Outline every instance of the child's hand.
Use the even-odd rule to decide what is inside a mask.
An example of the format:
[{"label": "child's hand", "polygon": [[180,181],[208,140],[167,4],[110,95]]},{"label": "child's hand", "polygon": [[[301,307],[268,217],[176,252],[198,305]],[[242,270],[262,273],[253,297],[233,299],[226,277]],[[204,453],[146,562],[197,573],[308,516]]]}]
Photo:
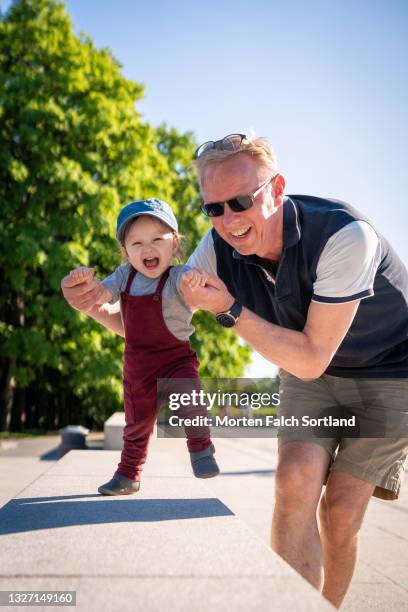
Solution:
[{"label": "child's hand", "polygon": [[74,286],[82,283],[91,281],[94,276],[94,269],[82,266],[70,271],[70,276],[69,274],[70,282],[70,286]]},{"label": "child's hand", "polygon": [[[202,275],[201,283],[197,285],[192,290],[188,283],[189,276],[184,279],[184,275],[181,276],[180,290],[185,302],[193,312],[198,309],[206,310],[215,314],[227,311],[231,307],[234,302],[233,296],[229,292],[224,282],[216,276],[211,275],[203,271],[199,270]],[[204,285],[200,284],[204,281]]]},{"label": "child's hand", "polygon": [[182,284],[186,285],[193,291],[198,287],[203,287],[206,285],[207,277],[207,272],[194,268],[183,273],[181,280]]}]

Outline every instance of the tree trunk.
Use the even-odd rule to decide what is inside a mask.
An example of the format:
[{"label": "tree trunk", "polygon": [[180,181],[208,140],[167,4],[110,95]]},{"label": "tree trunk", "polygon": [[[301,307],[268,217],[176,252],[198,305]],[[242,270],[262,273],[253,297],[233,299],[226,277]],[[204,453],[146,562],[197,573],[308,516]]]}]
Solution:
[{"label": "tree trunk", "polygon": [[11,431],[21,432],[25,427],[25,408],[26,390],[15,385],[14,391],[11,415],[10,427]]},{"label": "tree trunk", "polygon": [[1,378],[0,414],[0,431],[9,431],[10,429],[11,416],[14,396],[15,380],[12,376],[10,378],[11,364],[10,360],[2,360]]}]

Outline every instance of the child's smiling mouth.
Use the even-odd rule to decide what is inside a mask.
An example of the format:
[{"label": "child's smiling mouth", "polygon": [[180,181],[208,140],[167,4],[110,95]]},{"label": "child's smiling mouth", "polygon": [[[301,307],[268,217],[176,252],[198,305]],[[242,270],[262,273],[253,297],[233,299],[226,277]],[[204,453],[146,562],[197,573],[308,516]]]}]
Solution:
[{"label": "child's smiling mouth", "polygon": [[143,259],[143,263],[146,268],[149,269],[155,269],[159,264],[159,258],[155,257],[150,257],[152,258],[147,258]]}]

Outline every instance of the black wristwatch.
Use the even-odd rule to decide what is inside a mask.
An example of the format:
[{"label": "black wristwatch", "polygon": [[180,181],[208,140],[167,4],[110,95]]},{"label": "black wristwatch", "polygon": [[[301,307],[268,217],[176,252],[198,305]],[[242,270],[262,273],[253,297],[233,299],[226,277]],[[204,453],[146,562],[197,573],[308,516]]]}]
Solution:
[{"label": "black wristwatch", "polygon": [[227,328],[233,327],[237,322],[242,310],[242,306],[236,299],[233,304],[229,310],[224,312],[216,313],[215,317],[218,323]]}]

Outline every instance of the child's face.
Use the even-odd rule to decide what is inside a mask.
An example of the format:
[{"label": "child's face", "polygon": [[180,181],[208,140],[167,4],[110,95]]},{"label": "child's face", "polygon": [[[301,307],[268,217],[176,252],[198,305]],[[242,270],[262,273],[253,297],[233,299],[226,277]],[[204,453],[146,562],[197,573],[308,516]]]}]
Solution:
[{"label": "child's face", "polygon": [[127,233],[124,245],[127,257],[134,268],[146,276],[152,278],[158,278],[169,266],[173,257],[177,251],[177,239],[169,227],[165,224],[151,216],[144,215],[137,218],[132,224]]}]

